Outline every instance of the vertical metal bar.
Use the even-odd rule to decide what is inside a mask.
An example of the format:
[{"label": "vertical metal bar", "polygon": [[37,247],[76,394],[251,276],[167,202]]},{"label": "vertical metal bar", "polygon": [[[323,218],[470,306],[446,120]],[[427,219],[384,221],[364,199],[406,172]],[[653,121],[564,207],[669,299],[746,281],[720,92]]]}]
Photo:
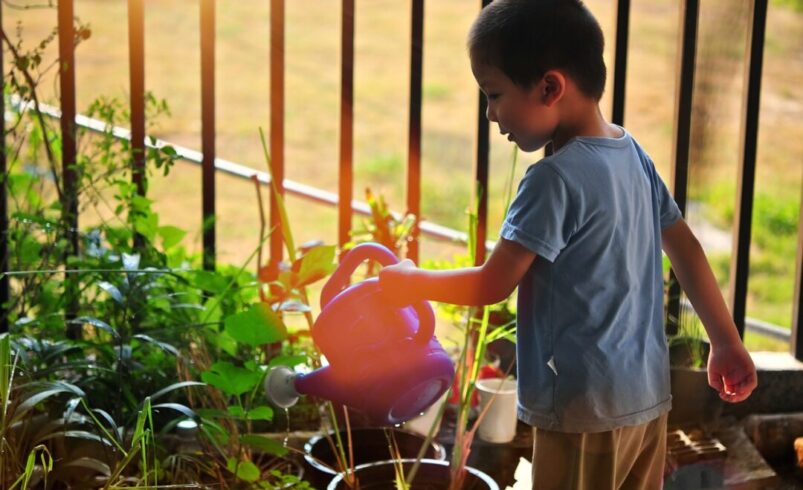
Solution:
[{"label": "vertical metal bar", "polygon": [[630,0],[617,0],[617,15],[616,38],[614,65],[613,92],[612,123],[620,125],[624,125],[625,103],[625,97],[627,66],[630,9]]},{"label": "vertical metal bar", "polygon": [[352,222],[353,178],[353,96],[354,62],[355,4],[354,0],[342,0],[341,64],[340,141],[339,168],[338,228],[338,243],[341,249],[350,239],[350,233]]},{"label": "vertical metal bar", "polygon": [[803,184],[801,190],[800,217],[798,231],[798,244],[796,260],[796,264],[795,287],[793,299],[793,312],[791,338],[791,351],[796,359],[803,361]]},{"label": "vertical metal bar", "polygon": [[[410,94],[407,181],[407,211],[420,218],[421,200],[421,112],[422,100],[423,60],[424,0],[412,0],[411,54],[410,73]],[[407,257],[417,263],[419,259],[419,230],[417,224],[412,231],[411,240],[408,244]]]},{"label": "vertical metal bar", "polygon": [[790,349],[793,355],[799,361],[803,361],[803,185],[801,185],[800,194],[800,218],[797,229],[797,259],[795,269],[795,294],[792,298],[793,303],[792,308],[792,332]]},{"label": "vertical metal bar", "polygon": [[[61,0],[58,4],[59,62],[59,74],[61,109],[60,127],[62,139],[62,220],[66,230],[66,236],[70,244],[70,254],[77,255],[79,250],[78,233],[78,185],[76,168],[76,127],[75,123],[76,109],[75,62],[74,51],[74,41],[75,37],[73,0]],[[65,278],[65,319],[69,321],[77,316],[78,308],[78,290],[77,279],[68,275]],[[80,325],[70,325],[67,329],[67,335],[71,338],[78,338],[80,334]]]},{"label": "vertical metal bar", "polygon": [[732,315],[741,336],[744,336],[747,291],[749,270],[749,260],[757,146],[762,69],[767,9],[767,0],[754,0],[753,9],[748,27],[747,48],[748,62],[745,68],[746,89],[742,109],[741,148],[741,165],[739,170],[733,239],[734,239],[734,252],[731,262],[730,287]]},{"label": "vertical metal bar", "polygon": [[[699,10],[699,0],[684,0],[681,4],[680,29],[679,28],[680,42],[678,53],[679,76],[676,92],[675,127],[673,155],[674,164],[672,170],[672,191],[681,213],[685,216],[687,199],[688,174],[694,78]],[[670,284],[667,302],[667,330],[669,334],[677,333],[677,322],[680,316],[680,287],[674,272],[670,270]]]},{"label": "vertical metal bar", "polygon": [[214,270],[216,257],[216,220],[215,201],[216,195],[215,178],[216,136],[215,115],[215,0],[202,0],[200,6],[201,82],[202,144],[202,212],[203,247],[203,266],[205,270]]},{"label": "vertical metal bar", "polygon": [[[132,183],[136,186],[138,194],[144,196],[146,192],[145,153],[145,106],[144,41],[144,0],[128,0],[128,10],[129,56],[131,128],[132,174]],[[145,238],[135,233],[134,240],[135,249],[143,244]]]},{"label": "vertical metal bar", "polygon": [[[284,45],[284,32],[285,0],[271,0],[270,39],[270,105],[271,109],[270,120],[270,137],[271,171],[276,189],[280,195],[284,197]],[[271,191],[270,227],[273,231],[270,237],[270,264],[271,270],[277,270],[279,262],[283,259],[282,248],[284,239],[281,227],[280,211],[275,195]]]},{"label": "vertical metal bar", "polygon": [[[10,299],[10,284],[8,276],[5,274],[8,270],[8,233],[9,232],[7,198],[8,172],[7,166],[5,138],[6,134],[5,117],[0,119],[0,275],[0,322],[0,334],[8,332],[9,328],[9,312],[7,305]],[[5,98],[0,96],[0,114],[5,114]],[[4,76],[0,75],[0,93],[5,93]],[[4,66],[4,50],[0,48],[0,67]],[[3,12],[2,2],[0,5],[0,26],[2,26]]]},{"label": "vertical metal bar", "polygon": [[[485,244],[487,235],[487,206],[488,200],[487,196],[489,176],[489,152],[490,148],[489,127],[489,122],[487,118],[487,102],[482,92],[478,91],[477,143],[475,159],[475,181],[473,190],[476,200],[477,221],[475,251],[475,265],[480,265],[485,262],[486,250]],[[492,0],[481,0],[481,9],[490,4]]]}]

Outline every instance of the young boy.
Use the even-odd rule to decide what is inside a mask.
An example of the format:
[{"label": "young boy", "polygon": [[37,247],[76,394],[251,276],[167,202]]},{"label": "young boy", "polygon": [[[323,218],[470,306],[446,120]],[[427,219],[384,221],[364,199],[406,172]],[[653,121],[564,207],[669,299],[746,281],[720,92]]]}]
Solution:
[{"label": "young boy", "polygon": [[473,74],[488,101],[487,118],[524,151],[536,151],[551,141],[555,153],[528,168],[500,231],[501,238],[484,266],[445,271],[420,270],[408,261],[381,270],[380,285],[396,302],[408,304],[421,299],[465,305],[485,305],[502,301],[518,287],[517,357],[519,393],[518,417],[534,427],[533,480],[535,488],[608,489],[661,489],[666,440],[666,415],[671,406],[667,344],[664,331],[661,247],[666,252],[680,282],[705,327],[712,345],[708,365],[709,384],[729,403],[745,400],[757,384],[754,365],[742,344],[702,250],[648,156],[625,129],[606,122],[597,106],[605,86],[602,31],[581,0],[496,0],[482,11],[471,28],[468,44]]}]

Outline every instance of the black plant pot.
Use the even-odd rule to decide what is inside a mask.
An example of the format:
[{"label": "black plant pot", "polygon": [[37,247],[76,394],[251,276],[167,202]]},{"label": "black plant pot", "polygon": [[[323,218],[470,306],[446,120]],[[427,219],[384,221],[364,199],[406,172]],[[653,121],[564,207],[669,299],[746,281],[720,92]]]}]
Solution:
[{"label": "black plant pot", "polygon": [[[337,461],[333,447],[324,435],[318,435],[308,440],[304,447],[305,453],[305,461],[308,470],[306,479],[312,483],[315,488],[324,488],[336,474]],[[354,466],[392,459],[385,428],[359,428],[350,430],[353,450]],[[392,429],[402,458],[416,458],[425,440],[423,436],[399,429]],[[446,453],[444,447],[433,440],[424,454],[424,458],[441,461],[445,459]],[[345,431],[341,431],[340,436],[348,456],[349,453],[348,437]],[[331,441],[336,442],[334,433],[330,433]]]},{"label": "black plant pot", "polygon": [[[395,464],[399,463],[391,460],[371,463],[355,467],[355,474],[359,482],[359,490],[386,490],[395,488]],[[423,459],[411,486],[411,490],[448,490],[450,481],[449,465],[446,461]],[[467,466],[465,480],[461,490],[499,490],[499,486],[487,474]],[[332,479],[327,488],[329,490],[344,490],[349,488],[343,480],[343,474],[339,474]],[[403,459],[402,463],[405,474],[410,471],[415,462],[415,459]]]}]

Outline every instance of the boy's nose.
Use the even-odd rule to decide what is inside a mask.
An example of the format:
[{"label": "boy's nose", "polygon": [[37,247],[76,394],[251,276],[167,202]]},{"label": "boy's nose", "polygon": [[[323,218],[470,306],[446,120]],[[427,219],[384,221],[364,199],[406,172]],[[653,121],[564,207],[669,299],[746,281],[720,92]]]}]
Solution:
[{"label": "boy's nose", "polygon": [[486,117],[489,121],[494,122],[498,122],[496,117],[495,110],[492,109],[491,104],[488,104],[486,110]]}]

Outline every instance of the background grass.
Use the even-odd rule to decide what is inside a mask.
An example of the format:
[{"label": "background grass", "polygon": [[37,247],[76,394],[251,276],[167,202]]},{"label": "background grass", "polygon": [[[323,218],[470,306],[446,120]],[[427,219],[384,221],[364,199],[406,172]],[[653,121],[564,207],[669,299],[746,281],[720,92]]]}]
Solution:
[{"label": "background grass", "polygon": [[[769,8],[762,93],[757,180],[748,315],[785,326],[790,326],[803,151],[803,20],[799,0],[776,0]],[[480,3],[463,0],[431,0],[425,8],[423,135],[423,218],[465,230],[472,183],[478,93],[470,72],[464,45],[466,33]],[[393,209],[403,209],[408,119],[410,0],[358,0],[356,4],[354,144],[356,198],[366,186],[384,195]],[[694,108],[691,197],[704,205],[690,209],[689,219],[694,227],[707,220],[729,234],[732,222],[738,164],[747,11],[747,0],[709,0],[702,2]],[[340,57],[340,3],[320,0],[293,0],[286,3],[286,82],[285,157],[286,177],[335,192],[337,187]],[[269,128],[269,2],[216,1],[217,118],[217,150],[219,156],[264,170],[257,127]],[[641,0],[632,5],[625,125],[652,155],[661,174],[670,182],[679,10],[674,0]],[[146,3],[146,87],[171,105],[172,117],[160,121],[154,134],[177,144],[200,149],[199,13],[197,0],[160,0]],[[98,94],[128,97],[127,5],[125,0],[75,0],[75,15],[92,26],[92,38],[78,49],[76,64],[78,109],[82,112]],[[257,243],[258,221],[253,185],[220,175],[217,179],[219,260],[230,262],[242,261]],[[197,251],[200,246],[200,170],[179,164],[168,177],[150,185],[162,222],[190,230],[186,244]],[[287,204],[298,242],[320,238],[336,242],[336,211],[290,197]],[[502,219],[505,181],[513,149],[492,127],[489,236],[494,238]],[[37,42],[57,23],[55,9],[14,9],[4,4],[4,29],[11,34],[19,20],[25,42]],[[615,1],[593,0],[586,2],[602,24],[607,40],[606,62],[613,67]],[[730,253],[712,246],[704,239],[721,285],[727,289]],[[423,241],[422,258],[444,258],[464,249]],[[539,156],[520,155],[517,179]],[[51,102],[57,101],[55,76],[44,87]],[[610,89],[602,100],[603,113],[610,114]],[[34,0],[16,0],[15,5],[36,5]],[[782,348],[786,346],[764,342],[762,348]]]}]

